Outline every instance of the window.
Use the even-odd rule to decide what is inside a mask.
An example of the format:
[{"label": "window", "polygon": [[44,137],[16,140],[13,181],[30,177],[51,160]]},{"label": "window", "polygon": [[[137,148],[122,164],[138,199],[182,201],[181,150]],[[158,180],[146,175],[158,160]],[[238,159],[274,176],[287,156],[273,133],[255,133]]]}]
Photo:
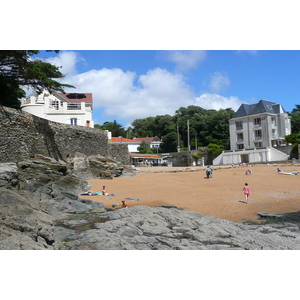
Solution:
[{"label": "window", "polygon": [[256,148],[261,148],[262,146],[262,142],[256,142],[254,143],[255,147]]},{"label": "window", "polygon": [[261,126],[261,118],[254,118],[254,125],[257,126]]},{"label": "window", "polygon": [[276,118],[275,117],[271,117],[271,124],[276,126]]},{"label": "window", "polygon": [[243,140],[243,133],[237,133],[237,142],[242,142]]},{"label": "window", "polygon": [[236,127],[236,130],[242,130],[243,129],[243,125],[242,121],[237,122],[235,123]]},{"label": "window", "polygon": [[71,125],[77,125],[77,118],[71,118],[70,121]]},{"label": "window", "polygon": [[239,149],[244,149],[244,144],[238,144],[237,147]]},{"label": "window", "polygon": [[275,138],[276,136],[276,129],[272,129],[272,138]]},{"label": "window", "polygon": [[254,133],[255,140],[257,140],[262,139],[262,131],[260,130],[255,130]]}]

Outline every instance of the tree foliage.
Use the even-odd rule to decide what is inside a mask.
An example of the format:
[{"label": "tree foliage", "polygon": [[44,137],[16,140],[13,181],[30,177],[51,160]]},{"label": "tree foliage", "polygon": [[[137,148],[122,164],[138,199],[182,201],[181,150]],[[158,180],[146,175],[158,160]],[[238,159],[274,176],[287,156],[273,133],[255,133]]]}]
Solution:
[{"label": "tree foliage", "polygon": [[296,109],[295,107],[290,114],[289,114],[291,118],[291,129],[292,133],[300,133],[300,105],[296,105]]},{"label": "tree foliage", "polygon": [[122,137],[126,136],[126,131],[124,127],[115,120],[112,122],[106,122],[102,124],[104,125],[95,124],[94,128],[95,127],[99,129],[106,130],[107,130],[111,132],[113,137],[117,137],[122,136]]},{"label": "tree foliage", "polygon": [[150,148],[150,147],[149,143],[148,143],[144,141],[141,142],[139,147],[137,147],[137,149],[140,153],[144,154],[148,153],[146,154],[153,154],[153,152]]},{"label": "tree foliage", "polygon": [[[192,105],[187,107],[181,107],[176,111],[174,116],[166,115],[161,115],[154,117],[148,117],[144,119],[137,119],[132,122],[131,135],[138,137],[157,136],[163,140],[162,147],[162,152],[172,152],[177,151],[177,145],[181,148],[187,148],[188,132],[188,120],[189,124],[190,144],[192,150],[199,146],[206,146],[211,143],[216,144],[223,147],[223,149],[229,147],[229,119],[233,117],[234,112],[231,108],[226,109],[214,110],[207,110],[201,107]],[[179,132],[179,146],[178,143],[178,136],[177,127]]]},{"label": "tree foliage", "polygon": [[38,54],[39,50],[0,50],[0,88],[1,92],[0,103],[3,105],[16,108],[20,107],[19,99],[25,96],[25,92],[22,88],[29,87],[34,89],[37,93],[41,93],[44,88],[51,92],[56,91],[64,92],[63,88],[68,87],[74,88],[74,86],[63,84],[54,79],[59,79],[65,76],[60,72],[59,67],[55,66],[50,63],[41,60],[33,59],[33,56]]}]

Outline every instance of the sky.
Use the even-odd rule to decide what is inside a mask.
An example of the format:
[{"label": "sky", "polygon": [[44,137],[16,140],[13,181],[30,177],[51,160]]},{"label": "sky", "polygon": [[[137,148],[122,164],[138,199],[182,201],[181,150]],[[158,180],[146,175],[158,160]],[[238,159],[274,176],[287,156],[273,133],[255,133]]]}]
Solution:
[{"label": "sky", "polygon": [[66,76],[61,82],[73,85],[77,89],[65,89],[66,92],[93,93],[93,119],[96,125],[116,121],[126,128],[136,119],[168,114],[173,116],[178,108],[195,105],[208,109],[216,110],[230,108],[236,111],[242,103],[253,104],[263,99],[282,104],[285,110],[290,112],[296,104],[300,104],[300,51],[295,50],[164,50],[63,50],[58,53],[41,51],[38,57],[61,67],[61,72]]}]

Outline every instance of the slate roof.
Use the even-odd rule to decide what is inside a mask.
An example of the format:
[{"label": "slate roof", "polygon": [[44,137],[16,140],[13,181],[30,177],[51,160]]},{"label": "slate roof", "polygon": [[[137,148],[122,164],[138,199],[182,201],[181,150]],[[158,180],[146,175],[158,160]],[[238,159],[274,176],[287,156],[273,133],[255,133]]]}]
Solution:
[{"label": "slate roof", "polygon": [[260,100],[258,103],[249,105],[250,104],[242,104],[236,112],[233,117],[234,118],[238,118],[247,116],[260,114],[265,113],[269,113],[273,114],[284,113],[286,112],[283,107],[279,104],[277,104],[274,102],[266,100]]}]

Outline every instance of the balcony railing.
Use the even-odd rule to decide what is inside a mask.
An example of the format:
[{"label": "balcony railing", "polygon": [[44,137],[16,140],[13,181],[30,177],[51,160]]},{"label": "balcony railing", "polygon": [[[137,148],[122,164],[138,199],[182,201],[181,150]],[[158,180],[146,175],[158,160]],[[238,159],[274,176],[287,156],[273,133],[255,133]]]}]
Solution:
[{"label": "balcony railing", "polygon": [[81,110],[81,103],[77,104],[78,103],[68,103],[67,106],[67,110]]}]

